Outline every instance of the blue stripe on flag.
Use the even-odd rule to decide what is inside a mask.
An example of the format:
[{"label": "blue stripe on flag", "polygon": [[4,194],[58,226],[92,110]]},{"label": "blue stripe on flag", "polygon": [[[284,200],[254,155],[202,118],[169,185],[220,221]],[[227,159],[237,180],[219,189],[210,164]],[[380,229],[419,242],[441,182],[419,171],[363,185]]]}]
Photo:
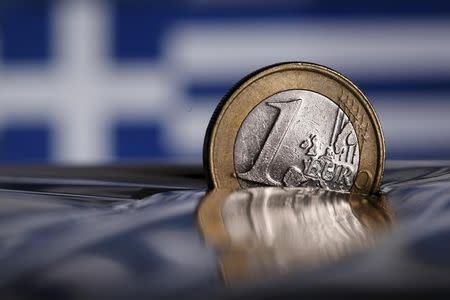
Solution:
[{"label": "blue stripe on flag", "polygon": [[250,22],[254,21],[263,22],[281,22],[305,20],[317,18],[340,19],[350,20],[354,18],[368,17],[376,19],[398,17],[402,18],[450,16],[450,2],[438,0],[420,1],[407,1],[409,2],[386,0],[362,2],[358,0],[336,1],[332,0],[314,1],[272,1],[268,3],[260,2],[256,6],[254,1],[242,1],[231,4],[210,3],[194,4],[184,1],[128,1],[112,0],[114,9],[113,54],[118,61],[124,61],[148,59],[155,59],[161,56],[162,52],[161,46],[166,33],[171,30],[174,23],[188,21],[203,22],[206,27],[208,22]]},{"label": "blue stripe on flag", "polygon": [[[385,80],[359,80],[353,82],[365,93],[388,92],[403,92],[414,93],[421,92],[442,93],[440,92],[450,93],[450,78],[439,78],[411,79],[406,80],[400,79],[391,79],[387,76]],[[186,94],[189,95],[189,99],[196,102],[198,99],[202,99],[219,101],[236,82],[205,82],[197,81],[190,84],[186,87]]]}]

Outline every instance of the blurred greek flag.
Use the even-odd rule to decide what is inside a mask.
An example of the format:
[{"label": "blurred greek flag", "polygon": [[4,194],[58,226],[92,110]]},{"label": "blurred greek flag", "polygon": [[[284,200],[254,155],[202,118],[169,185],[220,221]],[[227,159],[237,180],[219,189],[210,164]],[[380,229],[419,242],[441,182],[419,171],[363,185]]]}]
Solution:
[{"label": "blurred greek flag", "polygon": [[213,109],[226,90],[242,77],[260,67],[280,61],[311,61],[329,66],[345,74],[363,89],[372,101],[381,119],[385,134],[388,159],[450,159],[450,2],[437,0],[419,1],[337,1],[331,0],[275,1],[227,0],[153,1],[120,1],[82,0],[12,1],[0,0],[0,162],[55,162],[86,163],[136,159],[200,161],[204,132]]}]

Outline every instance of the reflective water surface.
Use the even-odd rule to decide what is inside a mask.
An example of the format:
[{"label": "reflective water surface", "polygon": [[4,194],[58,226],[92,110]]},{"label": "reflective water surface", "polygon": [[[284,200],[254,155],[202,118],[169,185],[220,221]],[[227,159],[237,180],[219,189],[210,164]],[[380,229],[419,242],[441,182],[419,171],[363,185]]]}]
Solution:
[{"label": "reflective water surface", "polygon": [[[431,293],[447,291],[450,281],[450,162],[388,162],[382,190],[383,198],[351,197],[332,192],[259,189],[216,195],[215,201],[205,201],[211,195],[200,189],[181,189],[175,181],[173,190],[167,185],[154,190],[148,181],[145,185],[149,192],[138,200],[131,197],[113,198],[96,195],[66,192],[63,186],[56,193],[6,189],[0,190],[0,293],[2,299],[53,298],[62,299],[117,298],[210,298],[214,296],[237,298],[245,297],[268,298],[283,295],[321,295],[360,291],[377,295],[393,291],[408,293],[424,292]],[[205,207],[208,213],[202,217]]]},{"label": "reflective water surface", "polygon": [[207,241],[218,247],[222,275],[228,284],[237,284],[263,276],[265,278],[300,270],[306,270],[329,263],[335,262],[344,257],[374,247],[377,238],[390,226],[392,217],[383,197],[369,197],[309,188],[286,189],[271,187],[260,187],[231,192],[223,191],[211,191],[203,201],[212,203],[203,203],[199,211],[200,226],[204,233]]}]

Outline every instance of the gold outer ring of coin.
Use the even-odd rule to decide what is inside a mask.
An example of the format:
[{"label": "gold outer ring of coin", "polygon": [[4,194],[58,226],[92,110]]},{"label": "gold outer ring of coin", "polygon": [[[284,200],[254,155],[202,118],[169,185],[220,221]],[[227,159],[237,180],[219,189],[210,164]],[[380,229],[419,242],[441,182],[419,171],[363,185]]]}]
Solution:
[{"label": "gold outer ring of coin", "polygon": [[224,97],[214,112],[207,129],[204,144],[204,164],[209,188],[216,188],[239,189],[240,185],[235,173],[234,160],[234,144],[241,125],[254,107],[267,98],[277,93],[288,90],[296,89],[313,91],[323,95],[338,105],[348,116],[357,134],[360,154],[359,166],[355,181],[350,190],[353,193],[370,194],[379,192],[380,186],[384,171],[385,151],[384,139],[380,123],[374,109],[364,94],[348,79],[336,71],[317,64],[301,62],[291,62],[272,65],[258,70],[239,81]]}]

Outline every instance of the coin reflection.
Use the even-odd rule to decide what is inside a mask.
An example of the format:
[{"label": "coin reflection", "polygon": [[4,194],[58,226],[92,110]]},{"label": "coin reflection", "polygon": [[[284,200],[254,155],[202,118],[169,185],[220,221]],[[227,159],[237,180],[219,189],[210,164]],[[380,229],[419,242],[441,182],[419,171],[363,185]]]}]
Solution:
[{"label": "coin reflection", "polygon": [[287,189],[268,187],[266,188],[253,188],[232,192],[221,190],[214,190],[206,196],[199,210],[199,222],[206,241],[216,246],[220,254],[220,266],[223,277],[227,283],[232,284],[247,279],[256,279],[260,275],[278,275],[293,271],[309,269],[333,262],[373,246],[375,241],[391,222],[390,214],[383,200],[354,194],[334,192],[311,188]]}]

